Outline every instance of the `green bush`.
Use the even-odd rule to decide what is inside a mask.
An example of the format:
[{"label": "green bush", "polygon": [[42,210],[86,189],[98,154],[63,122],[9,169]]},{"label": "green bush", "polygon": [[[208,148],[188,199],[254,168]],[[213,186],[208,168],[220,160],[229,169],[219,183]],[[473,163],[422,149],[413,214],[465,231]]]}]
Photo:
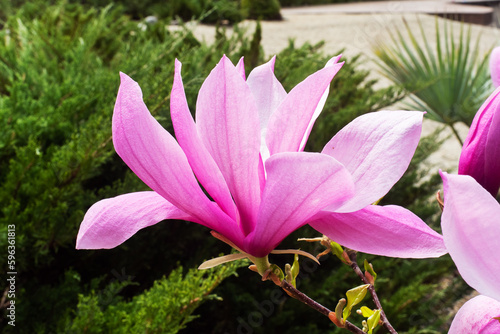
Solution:
[{"label": "green bush", "polygon": [[74,317],[70,315],[60,328],[58,332],[81,333],[175,333],[184,328],[186,324],[196,318],[192,313],[205,301],[219,299],[212,291],[226,278],[236,273],[236,269],[247,263],[240,261],[228,265],[202,271],[195,269],[189,270],[185,276],[181,266],[170,273],[169,277],[155,281],[152,287],[129,301],[124,301],[117,295],[130,281],[116,281],[97,292],[94,288],[89,295],[79,295],[78,305]]},{"label": "green bush", "polygon": [[[205,23],[212,23],[221,22],[236,23],[241,21],[245,18],[241,12],[238,0],[170,0],[166,1],[152,0],[117,0],[112,2],[120,8],[121,13],[129,15],[135,20],[143,19],[148,16],[152,15],[164,19],[168,18],[173,19],[179,18],[185,21],[194,19],[199,20]],[[24,0],[0,0],[0,7],[2,10],[0,13],[0,24],[22,6],[32,8],[36,12],[42,10],[48,6],[63,2],[64,0],[37,1],[33,2]],[[110,3],[110,1],[102,0],[65,0],[68,2],[78,5],[84,5],[86,9],[99,8],[106,8]]]},{"label": "green bush", "polygon": [[269,1],[265,0],[241,0],[241,6],[242,10],[247,18],[254,19],[278,20],[282,19],[280,12],[280,4],[278,0],[273,0]]}]

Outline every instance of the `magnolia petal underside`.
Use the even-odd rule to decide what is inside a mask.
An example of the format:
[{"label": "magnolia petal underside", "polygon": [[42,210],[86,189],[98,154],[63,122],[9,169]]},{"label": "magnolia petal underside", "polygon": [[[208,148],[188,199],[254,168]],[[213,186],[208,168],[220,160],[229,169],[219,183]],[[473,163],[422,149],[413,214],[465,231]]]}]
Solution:
[{"label": "magnolia petal underside", "polygon": [[332,240],[344,246],[361,252],[378,255],[405,258],[427,258],[438,257],[446,253],[442,236],[433,230],[417,216],[407,209],[394,205],[384,206],[371,205],[361,210],[350,213],[338,213],[322,211],[308,224]]},{"label": "magnolia petal underside", "polygon": [[173,125],[177,140],[187,157],[191,167],[199,181],[211,196],[230,217],[236,221],[238,218],[238,214],[227,185],[222,174],[214,160],[206,148],[199,135],[195,124],[188,107],[181,76],[181,63],[176,60],[175,65],[175,73],[173,86],[171,94],[171,116]]},{"label": "magnolia petal underside", "polygon": [[270,61],[252,70],[248,77],[247,83],[255,99],[259,115],[261,142],[261,149],[260,149],[264,162],[269,156],[269,152],[265,141],[269,119],[274,112],[285,98],[286,98],[287,94],[280,82],[276,78],[273,71],[276,57],[273,57]]},{"label": "magnolia petal underside", "polygon": [[76,249],[108,249],[113,248],[119,245],[129,238],[142,228],[153,225],[165,219],[173,219],[192,220],[192,217],[175,207],[161,196],[154,192],[149,191],[147,192],[136,192],[102,200],[94,204],[87,212],[81,225],[77,238]]},{"label": "magnolia petal underside", "polygon": [[482,294],[500,301],[500,290],[499,279],[500,257],[496,256],[500,237],[500,225],[498,220],[500,216],[500,206],[496,200],[470,176],[464,175],[452,175],[445,173],[441,173],[444,185],[444,207],[441,222],[445,244],[463,279],[472,287]]},{"label": "magnolia petal underside", "polygon": [[[302,140],[300,144],[299,151],[303,151],[315,122],[321,113],[324,107],[329,94],[330,89],[330,85],[327,86],[317,105],[309,123],[303,136]],[[338,63],[342,55],[337,55],[339,56],[334,57],[329,60],[324,68],[333,66]]]},{"label": "magnolia petal underside", "polygon": [[266,143],[271,155],[282,152],[298,152],[300,149],[307,131],[310,131],[310,125],[313,118],[318,116],[315,113],[317,107],[320,103],[333,78],[342,67],[343,63],[337,63],[326,67],[309,76],[290,91],[287,96],[272,115],[269,120],[266,137]]},{"label": "magnolia petal underside", "polygon": [[240,214],[241,228],[244,234],[248,234],[254,227],[260,199],[260,185],[258,172],[259,168],[260,136],[259,122],[257,108],[252,94],[248,86],[229,59],[224,56],[207,78],[200,89],[196,106],[196,123],[201,137],[206,147],[216,162],[226,181]]},{"label": "magnolia petal underside", "polygon": [[184,152],[175,140],[156,120],[149,112],[142,99],[142,93],[138,84],[126,75],[121,72],[121,83],[113,115],[113,142],[117,153],[136,175],[151,188],[179,209],[192,215],[196,221],[223,234],[229,238],[241,239],[240,228],[221,209],[208,199],[201,189],[194,175]]},{"label": "magnolia petal underside", "polygon": [[344,165],[352,175],[356,186],[356,193],[354,197],[340,208],[335,211],[340,212],[351,212],[361,209],[383,197],[401,177],[408,167],[420,139],[423,115],[425,113],[412,111],[379,111],[360,116],[346,126],[335,135],[324,148],[322,153],[332,156]]}]

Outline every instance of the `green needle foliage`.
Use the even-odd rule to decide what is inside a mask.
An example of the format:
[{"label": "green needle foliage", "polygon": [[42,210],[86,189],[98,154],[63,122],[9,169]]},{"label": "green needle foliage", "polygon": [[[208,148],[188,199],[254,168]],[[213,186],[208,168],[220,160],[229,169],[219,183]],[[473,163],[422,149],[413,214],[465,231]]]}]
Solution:
[{"label": "green needle foliage", "polygon": [[[488,57],[490,52],[483,54],[479,52],[480,38],[473,42],[471,35],[471,27],[466,28],[461,24],[458,41],[453,31],[447,22],[441,27],[436,18],[436,42],[433,46],[428,40],[423,30],[422,24],[419,20],[419,27],[423,40],[419,42],[411,28],[405,20],[406,34],[398,31],[396,35],[391,34],[393,45],[380,44],[374,48],[376,56],[380,59],[378,63],[384,75],[407,91],[411,100],[408,105],[411,109],[428,111],[430,117],[451,127],[457,139],[461,141],[453,126],[456,122],[465,122],[469,127],[475,114],[490,92],[492,87],[490,82],[488,70]],[[443,26],[445,32],[439,32]]]},{"label": "green needle foliage", "polygon": [[179,267],[170,273],[169,277],[157,280],[151,288],[129,301],[122,300],[117,294],[122,289],[131,283],[130,281],[114,282],[101,290],[93,289],[89,295],[80,295],[75,318],[66,320],[66,324],[60,327],[58,332],[75,333],[175,333],[186,327],[187,323],[198,317],[192,313],[205,301],[219,299],[212,291],[226,278],[232,275],[236,275],[236,270],[243,265],[248,265],[248,261],[236,261],[225,265],[202,271],[195,269],[191,269],[183,276],[183,268]]}]

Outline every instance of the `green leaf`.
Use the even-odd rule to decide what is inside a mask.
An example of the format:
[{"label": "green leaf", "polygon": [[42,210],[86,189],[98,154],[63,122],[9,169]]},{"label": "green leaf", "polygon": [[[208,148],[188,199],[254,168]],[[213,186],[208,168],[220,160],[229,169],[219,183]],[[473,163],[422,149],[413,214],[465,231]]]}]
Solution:
[{"label": "green leaf", "polygon": [[365,271],[366,271],[372,275],[373,279],[373,281],[375,281],[377,277],[377,273],[375,272],[371,263],[369,263],[365,258],[364,263],[364,267]]},{"label": "green leaf", "polygon": [[370,286],[370,284],[366,284],[357,287],[350,290],[346,292],[347,300],[347,304],[343,312],[343,319],[345,320],[350,316],[352,308],[363,300],[366,295],[368,287]]},{"label": "green leaf", "polygon": [[281,268],[275,264],[272,264],[270,267],[271,270],[279,279],[281,282],[285,277],[285,276]]},{"label": "green leaf", "polygon": [[368,334],[372,334],[373,332],[373,328],[374,330],[377,326],[379,324],[381,311],[378,309],[373,312],[373,313],[367,320],[367,322]]},{"label": "green leaf", "polygon": [[374,312],[374,311],[369,308],[365,306],[362,306],[360,309],[362,316],[368,318],[375,313]]},{"label": "green leaf", "polygon": [[336,256],[344,263],[346,263],[346,262],[343,256],[344,251],[341,245],[333,241],[330,244],[330,246],[332,253]]}]

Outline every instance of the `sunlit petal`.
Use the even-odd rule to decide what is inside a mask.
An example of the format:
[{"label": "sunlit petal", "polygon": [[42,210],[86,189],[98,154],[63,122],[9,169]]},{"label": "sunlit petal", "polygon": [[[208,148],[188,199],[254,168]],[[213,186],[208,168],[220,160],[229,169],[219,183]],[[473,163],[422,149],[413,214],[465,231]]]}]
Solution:
[{"label": "sunlit petal", "polygon": [[445,173],[441,173],[444,185],[444,209],[441,222],[445,244],[463,279],[472,287],[484,295],[500,300],[499,270],[500,266],[500,257],[496,256],[500,238],[500,226],[499,222],[500,212],[500,206],[496,200],[470,176],[462,175],[452,175]]},{"label": "sunlit petal", "polygon": [[266,138],[266,142],[271,155],[282,152],[298,152],[301,148],[304,138],[310,130],[311,124],[317,116],[317,106],[324,102],[322,99],[333,78],[343,65],[343,63],[332,63],[324,68],[311,75],[292,89],[274,113],[270,116]]},{"label": "sunlit petal", "polygon": [[158,194],[150,191],[125,194],[112,198],[102,200],[94,204],[87,212],[81,225],[77,238],[76,249],[108,249],[116,247],[128,239],[142,228],[153,225],[165,219],[171,219],[194,220],[191,216],[178,209]]},{"label": "sunlit petal", "polygon": [[352,213],[345,213],[321,212],[308,224],[332,240],[346,247],[363,252],[377,255],[406,258],[424,258],[439,257],[447,252],[443,241],[443,237],[433,230],[418,217],[410,211],[398,206],[382,206],[370,205],[363,209]]},{"label": "sunlit petal", "polygon": [[197,178],[210,195],[221,207],[228,215],[236,221],[238,218],[237,210],[232,198],[225,180],[217,165],[201,140],[187,104],[181,76],[181,63],[176,60],[174,81],[171,96],[171,117],[177,140],[182,148],[188,159],[189,163]]},{"label": "sunlit petal", "polygon": [[339,206],[352,196],[354,186],[347,170],[337,161],[329,156],[316,153],[294,152],[275,154],[266,161],[267,179],[264,191],[257,224],[254,232],[247,237],[248,242],[247,251],[254,252],[256,256],[263,256],[273,249],[290,233],[307,222],[306,220],[328,205],[334,205]]},{"label": "sunlit petal", "polygon": [[242,231],[247,235],[254,228],[260,200],[259,164],[260,136],[258,113],[254,98],[247,84],[227,57],[223,57],[219,63],[204,82],[199,93],[196,109],[196,123],[201,137],[206,147],[216,162],[224,177],[240,213]]},{"label": "sunlit petal", "polygon": [[340,212],[351,212],[361,209],[383,197],[401,177],[406,170],[417,147],[421,133],[423,113],[412,111],[379,111],[360,116],[346,126],[334,136],[324,148],[322,153],[332,156],[344,165],[352,175],[356,186],[355,196],[343,206],[335,211]]}]

